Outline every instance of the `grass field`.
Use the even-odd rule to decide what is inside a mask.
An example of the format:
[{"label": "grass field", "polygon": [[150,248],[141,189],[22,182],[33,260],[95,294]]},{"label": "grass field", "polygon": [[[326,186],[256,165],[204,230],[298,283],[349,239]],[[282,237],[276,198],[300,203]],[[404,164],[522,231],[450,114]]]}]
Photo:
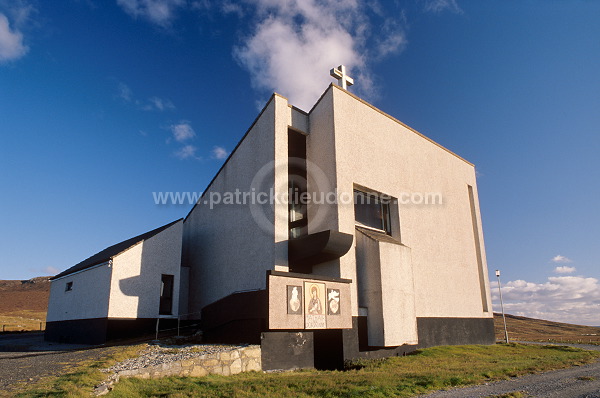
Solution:
[{"label": "grass field", "polygon": [[50,286],[49,277],[39,277],[28,280],[0,280],[0,332],[4,331],[8,332],[21,331],[40,331],[40,322],[43,322],[42,327],[45,327],[46,313]]},{"label": "grass field", "polygon": [[[527,341],[544,342],[600,344],[600,328],[596,327],[568,324],[506,314],[506,317],[509,341]],[[504,340],[504,333],[502,317],[500,314],[494,314],[495,331],[497,340]]]},{"label": "grass field", "polygon": [[23,331],[38,331],[45,328],[46,312],[42,311],[20,310],[21,311],[9,312],[0,314],[0,331],[6,332]]},{"label": "grass field", "polygon": [[[407,397],[433,390],[449,387],[473,384],[531,373],[583,364],[595,360],[600,354],[567,347],[531,346],[513,344],[507,345],[502,344],[493,346],[451,346],[437,347],[421,350],[413,355],[354,364],[350,371],[323,371],[309,370],[281,373],[245,373],[232,376],[209,376],[201,378],[180,378],[172,377],[154,380],[122,379],[108,396],[113,397],[211,397],[313,397]],[[33,397],[60,396],[81,397],[88,396],[94,385],[101,381],[102,375],[97,369],[108,366],[115,360],[111,359],[100,363],[88,364],[70,374],[48,381],[38,389],[20,394],[19,397]]]}]

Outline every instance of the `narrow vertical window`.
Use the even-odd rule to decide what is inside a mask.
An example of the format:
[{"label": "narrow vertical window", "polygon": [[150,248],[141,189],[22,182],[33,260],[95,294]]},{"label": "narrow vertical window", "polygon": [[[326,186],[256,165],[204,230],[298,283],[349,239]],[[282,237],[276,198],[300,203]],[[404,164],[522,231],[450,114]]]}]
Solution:
[{"label": "narrow vertical window", "polygon": [[308,234],[307,206],[307,201],[305,195],[307,191],[306,141],[306,136],[293,130],[288,130],[288,167],[289,221],[289,235],[290,239],[296,238]]},{"label": "narrow vertical window", "polygon": [[71,281],[72,282],[67,282],[65,287],[65,291],[72,291],[73,289],[73,282]]},{"label": "narrow vertical window", "polygon": [[480,286],[482,305],[484,313],[489,311],[485,286],[485,278],[483,266],[483,261],[481,249],[480,235],[479,231],[477,214],[475,206],[475,201],[474,194],[472,186],[468,185],[468,191],[470,206],[472,224],[476,254]]},{"label": "narrow vertical window", "polygon": [[160,302],[159,315],[172,315],[173,292],[173,288],[174,276],[172,275],[162,274],[161,279]]}]

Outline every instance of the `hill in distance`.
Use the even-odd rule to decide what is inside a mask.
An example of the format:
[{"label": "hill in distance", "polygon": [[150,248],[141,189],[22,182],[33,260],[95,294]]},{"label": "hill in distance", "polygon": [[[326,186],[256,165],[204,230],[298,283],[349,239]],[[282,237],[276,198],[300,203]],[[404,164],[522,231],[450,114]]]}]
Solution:
[{"label": "hill in distance", "polygon": [[[506,314],[506,319],[509,341],[515,341],[562,342],[575,342],[600,344],[600,327],[578,325],[563,323]],[[499,340],[504,340],[504,328],[501,314],[494,313],[494,319],[496,338]]]},{"label": "hill in distance", "polygon": [[0,331],[40,330],[40,325],[43,329],[46,316],[50,286],[49,276],[47,277],[38,277],[27,280],[0,280],[0,327]]},{"label": "hill in distance", "polygon": [[[50,288],[50,276],[33,278],[29,280],[0,280],[0,327],[6,325],[5,330],[39,330],[41,322],[45,322]],[[600,344],[600,327],[575,325],[506,314],[509,340],[530,341],[576,342],[593,343]],[[495,334],[498,340],[504,340],[504,332],[501,314],[494,313]]]}]

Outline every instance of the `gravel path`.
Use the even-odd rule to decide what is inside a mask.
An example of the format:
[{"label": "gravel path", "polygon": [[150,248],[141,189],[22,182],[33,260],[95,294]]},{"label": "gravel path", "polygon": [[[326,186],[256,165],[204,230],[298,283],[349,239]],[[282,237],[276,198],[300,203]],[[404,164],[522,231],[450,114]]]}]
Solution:
[{"label": "gravel path", "polygon": [[168,345],[149,345],[141,352],[139,357],[135,358],[131,358],[116,364],[110,368],[105,370],[107,372],[117,372],[127,370],[133,370],[192,358],[214,353],[228,351],[244,347],[239,345],[216,345],[193,344],[189,345],[178,345],[174,346]]},{"label": "gravel path", "polygon": [[[600,398],[600,361],[588,365],[524,376],[508,380],[481,385],[436,392],[419,396],[425,398],[467,398],[496,396],[518,391],[523,392],[527,398],[541,397],[548,398]],[[563,344],[584,349],[600,351],[600,346],[572,344]]]}]

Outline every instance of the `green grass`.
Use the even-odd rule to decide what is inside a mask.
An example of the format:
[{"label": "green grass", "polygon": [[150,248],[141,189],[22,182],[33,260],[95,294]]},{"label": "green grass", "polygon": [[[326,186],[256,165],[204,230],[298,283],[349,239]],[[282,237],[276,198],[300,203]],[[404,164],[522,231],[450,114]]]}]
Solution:
[{"label": "green grass", "polygon": [[276,397],[408,397],[433,390],[479,383],[486,381],[504,379],[525,374],[579,365],[593,361],[599,357],[600,353],[580,350],[575,348],[554,346],[531,346],[511,344],[491,346],[452,346],[436,347],[419,351],[414,355],[375,361],[362,361],[353,365],[350,371],[322,371],[310,370],[273,374],[252,372],[226,377],[213,375],[201,378],[182,378],[172,377],[154,380],[122,379],[108,396],[113,398],[146,397],[259,397],[263,396]]}]

